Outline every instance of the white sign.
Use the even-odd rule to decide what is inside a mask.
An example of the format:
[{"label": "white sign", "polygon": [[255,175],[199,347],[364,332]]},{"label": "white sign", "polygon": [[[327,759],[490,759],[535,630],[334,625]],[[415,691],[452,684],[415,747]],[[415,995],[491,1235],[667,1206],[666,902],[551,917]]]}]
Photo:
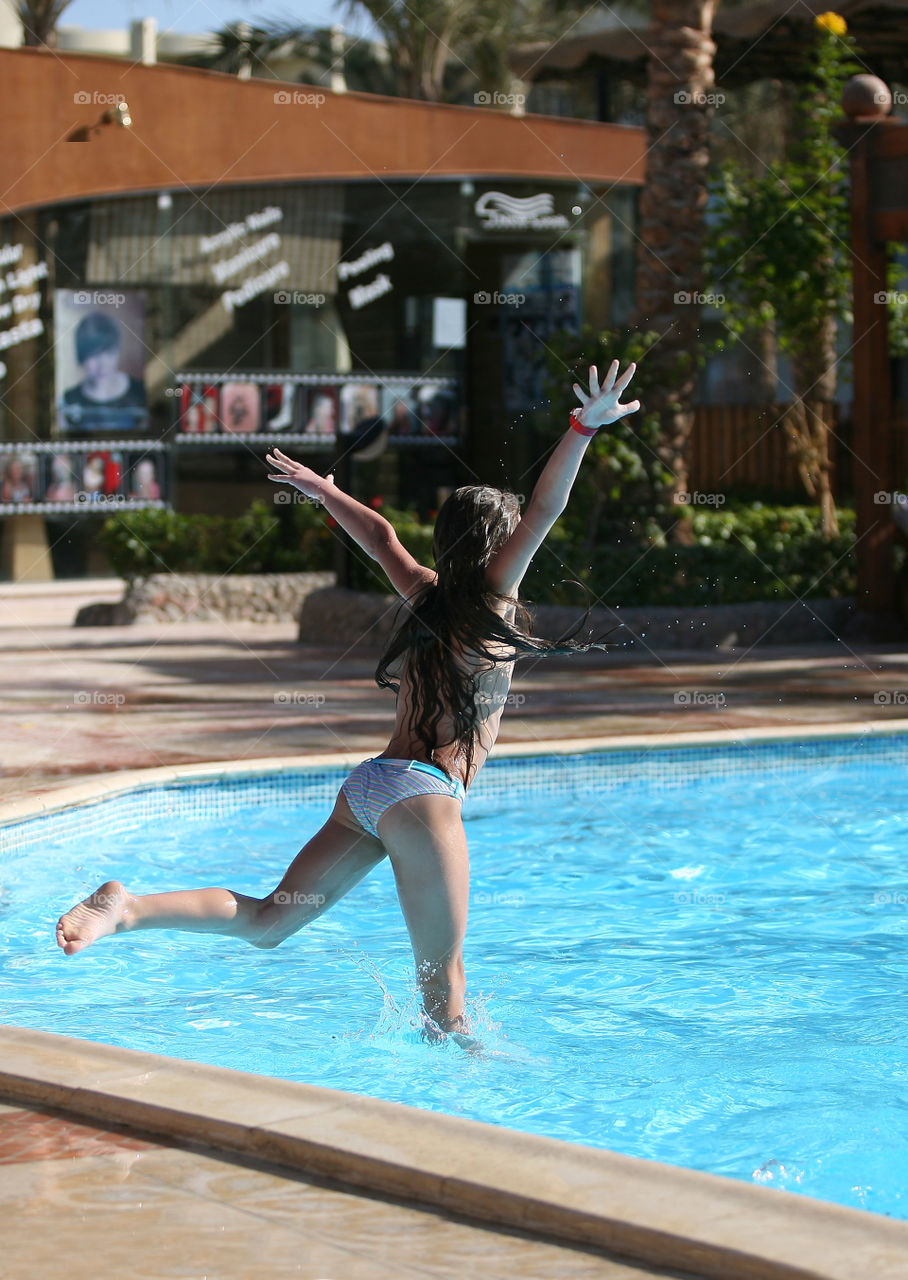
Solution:
[{"label": "white sign", "polygon": [[[273,230],[228,257],[212,262],[211,273],[216,283],[221,286],[232,276],[253,265],[260,266],[262,260],[273,252],[280,252],[281,236]],[[284,215],[280,207],[269,206],[246,216],[241,222],[231,223],[221,232],[200,238],[199,250],[203,256],[228,247],[242,238],[282,220]],[[221,296],[221,302],[227,312],[246,304],[254,297],[266,292],[288,276],[290,272],[289,264],[282,260],[239,283],[235,288],[226,290]]]},{"label": "white sign", "polygon": [[[44,332],[43,321],[37,316],[28,316],[27,313],[36,311],[40,308],[41,295],[39,290],[17,293],[12,291],[23,289],[28,289],[38,281],[47,278],[48,266],[44,260],[18,269],[13,265],[20,261],[25,245],[8,243],[0,246],[0,267],[11,267],[4,273],[0,273],[0,321],[16,320],[12,327],[0,330],[0,351],[4,351],[20,343],[39,336]],[[0,379],[6,376],[7,370],[6,364],[0,360]],[[11,296],[3,297],[9,292]]]},{"label": "white sign", "polygon": [[393,286],[389,277],[383,273],[379,274],[373,281],[351,288],[349,292],[349,300],[351,308],[356,310],[391,291]]},{"label": "white sign", "polygon": [[499,191],[486,191],[475,201],[474,210],[484,229],[562,230],[568,228],[569,220],[564,214],[554,214],[554,196],[549,192],[527,197],[515,197]]},{"label": "white sign", "polygon": [[390,261],[394,259],[394,250],[391,242],[386,242],[379,246],[366,251],[358,258],[350,262],[338,264],[337,273],[338,279],[343,280],[361,273],[379,262]]}]

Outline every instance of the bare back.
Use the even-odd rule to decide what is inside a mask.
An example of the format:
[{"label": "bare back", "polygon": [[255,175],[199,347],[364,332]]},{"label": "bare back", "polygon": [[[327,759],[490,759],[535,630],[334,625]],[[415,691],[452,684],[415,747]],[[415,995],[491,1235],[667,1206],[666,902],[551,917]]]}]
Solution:
[{"label": "bare back", "polygon": [[[425,746],[416,734],[408,728],[414,704],[413,688],[405,659],[399,674],[400,683],[395,726],[388,746],[382,754],[390,758],[418,760],[443,766],[454,777],[459,777],[469,787],[498,737],[502,714],[508,698],[515,661],[497,663],[489,669],[488,660],[465,648],[458,647],[454,659],[462,669],[477,677],[476,701],[478,724],[473,745],[473,764],[470,778],[465,777],[466,763],[457,744],[451,741],[454,735],[453,719],[447,715],[442,717],[437,732],[438,740],[446,745],[438,746],[430,758]],[[514,605],[501,604],[493,606],[496,613],[510,623],[514,618]]]}]

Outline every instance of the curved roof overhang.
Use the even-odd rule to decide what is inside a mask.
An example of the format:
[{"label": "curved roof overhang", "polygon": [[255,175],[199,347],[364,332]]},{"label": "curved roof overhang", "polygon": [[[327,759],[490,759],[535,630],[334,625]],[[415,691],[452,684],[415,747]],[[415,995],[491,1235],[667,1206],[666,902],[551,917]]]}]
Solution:
[{"label": "curved roof overhang", "polygon": [[[517,117],[490,107],[461,107],[355,93],[336,94],[325,89],[166,65],[144,66],[113,58],[26,49],[0,50],[0,135],[4,165],[0,214],[104,195],[304,180],[432,180],[467,176],[580,181],[591,185],[642,184],[644,172],[645,134],[637,128],[531,115]],[[133,123],[129,129],[99,121],[117,100],[126,100]]]}]

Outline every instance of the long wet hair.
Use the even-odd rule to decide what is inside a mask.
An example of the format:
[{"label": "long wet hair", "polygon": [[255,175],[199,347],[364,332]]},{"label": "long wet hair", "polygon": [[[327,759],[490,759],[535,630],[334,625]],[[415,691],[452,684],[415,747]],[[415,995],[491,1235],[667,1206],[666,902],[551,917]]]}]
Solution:
[{"label": "long wet hair", "polygon": [[[410,718],[406,728],[422,742],[430,761],[436,749],[456,744],[464,763],[467,782],[471,778],[476,734],[484,717],[478,704],[479,679],[496,665],[506,664],[521,656],[546,656],[607,648],[602,641],[579,642],[574,637],[585,627],[590,608],[575,628],[555,642],[532,636],[530,614],[518,599],[489,590],[485,580],[488,564],[519,524],[520,510],[518,496],[487,486],[465,486],[450,495],[438,513],[433,537],[438,582],[425,588],[406,608],[406,616],[388,643],[374,675],[378,685],[399,694],[401,668],[406,664],[411,694]],[[503,602],[514,606],[514,622],[505,621],[492,606]],[[458,649],[480,660],[473,673],[457,660]],[[453,721],[453,736],[439,742],[440,724],[446,716]]]}]

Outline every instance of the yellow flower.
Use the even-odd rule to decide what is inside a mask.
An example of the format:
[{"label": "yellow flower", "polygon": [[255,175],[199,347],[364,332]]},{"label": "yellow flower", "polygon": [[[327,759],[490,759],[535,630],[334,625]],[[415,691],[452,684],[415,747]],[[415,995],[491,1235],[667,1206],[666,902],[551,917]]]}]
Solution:
[{"label": "yellow flower", "polygon": [[846,34],[847,30],[847,24],[844,18],[840,15],[832,11],[828,11],[814,18],[814,24],[816,28],[826,31],[835,36],[842,36]]}]

